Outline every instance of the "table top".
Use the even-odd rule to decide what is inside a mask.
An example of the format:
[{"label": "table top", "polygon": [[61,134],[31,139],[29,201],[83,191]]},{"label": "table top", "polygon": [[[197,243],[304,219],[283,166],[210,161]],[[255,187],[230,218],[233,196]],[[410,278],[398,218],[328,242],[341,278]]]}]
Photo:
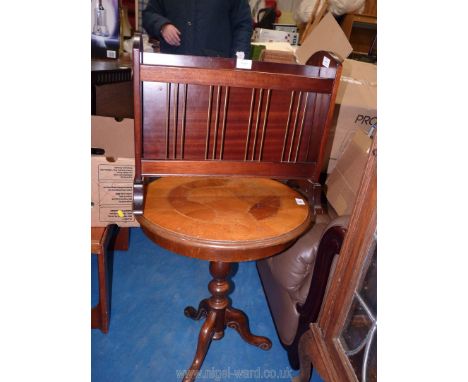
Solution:
[{"label": "table top", "polygon": [[288,246],[311,225],[311,215],[307,201],[298,193],[282,183],[274,180],[263,178],[234,178],[166,177],[154,181],[148,185],[143,216],[138,218],[143,229],[147,234],[164,247],[184,255],[208,260],[229,262],[251,260],[267,257]]},{"label": "table top", "polygon": [[122,70],[130,70],[132,66],[131,59],[127,57],[123,57],[118,59],[91,59],[91,72],[101,71]]},{"label": "table top", "polygon": [[121,58],[117,60],[101,59],[91,59],[91,85],[99,85],[117,82],[130,81],[132,80],[132,65],[131,61],[127,58]]}]

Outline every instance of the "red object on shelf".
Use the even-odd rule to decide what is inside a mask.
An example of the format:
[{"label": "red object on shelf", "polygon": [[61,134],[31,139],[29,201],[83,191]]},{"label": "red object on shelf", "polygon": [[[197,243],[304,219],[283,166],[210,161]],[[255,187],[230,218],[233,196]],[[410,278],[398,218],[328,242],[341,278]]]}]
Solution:
[{"label": "red object on shelf", "polygon": [[273,0],[265,0],[265,7],[261,8],[256,14],[254,22],[254,28],[274,29],[274,23],[278,22],[278,18],[281,16],[281,12],[277,8],[277,1]]},{"label": "red object on shelf", "polygon": [[277,1],[275,0],[265,0],[265,7],[270,8],[276,9],[275,10],[276,16],[276,20],[274,21],[278,21],[278,19],[281,15],[281,11],[277,9]]}]

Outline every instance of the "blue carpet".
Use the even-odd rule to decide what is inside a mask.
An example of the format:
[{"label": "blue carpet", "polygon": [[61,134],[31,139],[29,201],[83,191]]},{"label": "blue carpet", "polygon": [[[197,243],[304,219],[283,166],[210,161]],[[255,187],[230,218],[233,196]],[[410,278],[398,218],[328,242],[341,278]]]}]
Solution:
[{"label": "blue carpet", "polygon": [[[92,329],[92,380],[96,382],[129,382],[180,381],[184,370],[189,367],[194,357],[199,331],[203,320],[194,321],[184,316],[184,308],[189,305],[197,307],[200,300],[209,296],[207,285],[211,278],[208,269],[208,262],[173,254],[150,241],[140,229],[134,227],[131,231],[129,251],[115,251],[109,262],[112,268],[111,312],[110,329],[107,335]],[[271,380],[288,381],[299,372],[290,368],[285,351],[279,342],[254,262],[239,263],[231,279],[234,289],[230,296],[234,307],[244,310],[248,315],[252,333],[269,337],[274,345],[268,352],[245,343],[234,329],[226,329],[224,338],[219,341],[212,341],[197,381],[244,381]],[[92,305],[98,301],[97,271],[97,259],[92,256]],[[320,377],[314,373],[312,382],[321,382]]]}]

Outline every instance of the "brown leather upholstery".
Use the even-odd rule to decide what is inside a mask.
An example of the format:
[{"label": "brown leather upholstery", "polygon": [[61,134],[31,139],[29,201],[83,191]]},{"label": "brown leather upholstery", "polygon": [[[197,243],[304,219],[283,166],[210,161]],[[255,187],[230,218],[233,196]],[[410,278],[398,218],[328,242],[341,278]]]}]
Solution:
[{"label": "brown leather upholstery", "polygon": [[299,314],[295,304],[303,304],[307,298],[314,268],[318,248],[322,237],[327,230],[334,226],[346,227],[348,222],[348,216],[338,217],[330,221],[328,215],[322,215],[316,224],[291,247],[287,250],[275,256],[257,262],[257,266],[280,339],[284,345],[290,345],[294,340],[297,331],[299,319]]}]

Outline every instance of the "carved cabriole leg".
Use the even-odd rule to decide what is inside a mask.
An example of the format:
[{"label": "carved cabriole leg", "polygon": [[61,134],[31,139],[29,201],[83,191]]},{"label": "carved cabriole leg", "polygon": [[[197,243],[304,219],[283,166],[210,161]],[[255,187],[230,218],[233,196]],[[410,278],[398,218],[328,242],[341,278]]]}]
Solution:
[{"label": "carved cabriole leg", "polygon": [[198,373],[205,357],[214,334],[216,319],[216,312],[210,311],[207,318],[203,324],[199,335],[197,348],[195,356],[191,366],[184,377],[183,382],[191,382],[195,380]]},{"label": "carved cabriole leg", "polygon": [[186,317],[196,320],[198,320],[203,317],[206,318],[209,310],[209,306],[208,299],[204,299],[199,302],[198,310],[191,306],[189,306],[184,309],[184,313]]},{"label": "carved cabriole leg", "polygon": [[250,344],[258,347],[263,350],[269,350],[272,345],[271,341],[267,337],[253,335],[250,331],[248,320],[246,315],[243,311],[230,307],[226,309],[226,325],[231,328],[235,329],[246,342]]}]

